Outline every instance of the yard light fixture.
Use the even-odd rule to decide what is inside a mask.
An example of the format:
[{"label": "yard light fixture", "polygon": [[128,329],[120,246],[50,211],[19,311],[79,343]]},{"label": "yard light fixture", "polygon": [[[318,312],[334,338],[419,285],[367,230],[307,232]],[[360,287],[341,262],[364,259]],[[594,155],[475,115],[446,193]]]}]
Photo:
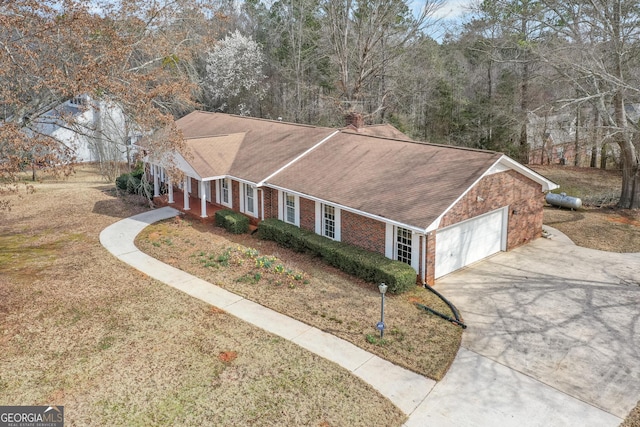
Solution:
[{"label": "yard light fixture", "polygon": [[384,310],[385,294],[388,288],[387,284],[381,283],[378,287],[379,290],[381,295],[381,319],[376,326],[377,328],[380,332],[380,336],[381,340],[383,338],[385,326],[384,321]]}]

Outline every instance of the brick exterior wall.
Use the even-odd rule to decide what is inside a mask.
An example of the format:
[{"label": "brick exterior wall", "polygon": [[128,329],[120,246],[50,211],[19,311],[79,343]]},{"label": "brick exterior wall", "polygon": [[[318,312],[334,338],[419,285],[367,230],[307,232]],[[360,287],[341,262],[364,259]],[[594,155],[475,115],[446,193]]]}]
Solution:
[{"label": "brick exterior wall", "polygon": [[240,212],[240,183],[236,181],[232,180],[229,181],[231,181],[232,203],[232,209],[237,212]]},{"label": "brick exterior wall", "polygon": [[[473,188],[445,215],[440,224],[440,229],[448,226],[509,205],[507,236],[507,250],[510,250],[540,236],[542,231],[544,195],[539,184],[514,171],[511,170],[490,175],[484,178]],[[478,197],[484,200],[479,201]]]},{"label": "brick exterior wall", "polygon": [[[432,233],[427,234],[426,253],[426,277],[422,279],[430,286],[433,286],[435,283],[435,263],[436,233],[430,232]],[[422,270],[419,271],[422,272]]]},{"label": "brick exterior wall", "polygon": [[379,221],[349,212],[343,210],[341,213],[341,239],[343,242],[359,246],[368,250],[384,254],[385,252],[385,224]]},{"label": "brick exterior wall", "polygon": [[267,187],[261,187],[264,195],[264,218],[278,218],[278,191]]},{"label": "brick exterior wall", "polygon": [[311,200],[301,197],[299,198],[300,204],[300,227],[311,231],[315,232],[315,202]]},{"label": "brick exterior wall", "polygon": [[216,182],[214,181],[210,181],[209,185],[211,188],[211,203],[215,203],[217,199],[216,198]]}]

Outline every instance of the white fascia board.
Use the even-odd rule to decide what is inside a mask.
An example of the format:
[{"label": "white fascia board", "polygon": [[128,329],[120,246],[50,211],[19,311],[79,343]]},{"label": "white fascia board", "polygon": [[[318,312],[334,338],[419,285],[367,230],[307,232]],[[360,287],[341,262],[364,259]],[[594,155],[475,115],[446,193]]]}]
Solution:
[{"label": "white fascia board", "polygon": [[260,183],[255,183],[255,182],[244,179],[229,175],[228,175],[219,178],[228,178],[237,181],[241,183],[245,183],[257,188],[260,187]]},{"label": "white fascia board", "polygon": [[269,175],[258,183],[257,182],[257,186],[260,187],[264,185],[266,181],[270,179],[284,170],[302,158],[315,149],[340,132],[341,131],[337,130],[314,145],[280,168],[274,172]]},{"label": "white fascia board", "polygon": [[386,224],[397,226],[416,232],[420,234],[424,234],[424,230],[419,227],[413,226],[389,219],[384,217],[369,213],[343,205],[316,197],[293,190],[263,182],[261,186],[265,186],[299,196],[317,202],[334,206],[340,209],[382,222]]},{"label": "white fascia board", "polygon": [[542,185],[542,192],[547,192],[559,188],[559,185],[553,182],[546,178],[529,168],[519,163],[505,155],[503,155],[495,164],[499,163],[512,169],[518,172],[536,182]]},{"label": "white fascia board", "polygon": [[[480,180],[487,176],[498,172],[502,172],[510,169],[514,170],[542,185],[542,191],[549,191],[559,187],[558,185],[538,174],[532,170],[523,166],[519,163],[505,155],[503,155],[488,169],[469,187],[423,231],[426,234],[439,228],[442,219],[471,189],[477,185]],[[505,165],[507,169],[504,169]]]},{"label": "white fascia board", "polygon": [[173,152],[173,159],[169,159],[165,156],[162,161],[163,165],[167,160],[170,161],[172,160],[175,167],[181,171],[186,175],[194,178],[202,182],[202,178],[184,157],[178,152]]},{"label": "white fascia board", "polygon": [[151,161],[149,155],[143,157],[143,162],[154,164],[166,168],[171,164],[182,172],[187,176],[192,177],[200,181],[203,181],[203,179],[195,170],[185,158],[178,152],[174,152],[170,154],[164,154],[160,160]]}]

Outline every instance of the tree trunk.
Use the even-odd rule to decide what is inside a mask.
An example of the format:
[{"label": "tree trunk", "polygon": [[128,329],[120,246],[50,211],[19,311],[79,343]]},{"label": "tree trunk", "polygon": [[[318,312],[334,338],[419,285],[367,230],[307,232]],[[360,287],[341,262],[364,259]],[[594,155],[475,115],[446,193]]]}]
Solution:
[{"label": "tree trunk", "polygon": [[608,152],[608,145],[607,143],[603,143],[600,152],[600,169],[606,170],[607,166]]},{"label": "tree trunk", "polygon": [[574,148],[575,153],[574,154],[574,166],[580,166],[581,155],[580,150],[580,136],[581,138],[580,129],[581,111],[581,107],[579,106],[577,107],[576,116],[575,138],[574,143],[575,147]]},{"label": "tree trunk", "polygon": [[618,203],[618,207],[628,209],[635,209],[640,208],[640,164],[636,155],[633,142],[625,138],[625,140],[619,142],[621,151],[622,171],[622,186],[620,199]]},{"label": "tree trunk", "polygon": [[599,139],[600,131],[600,116],[598,110],[594,106],[593,110],[594,118],[594,122],[592,134],[592,147],[590,167],[595,168],[597,164],[598,148],[600,137]]}]

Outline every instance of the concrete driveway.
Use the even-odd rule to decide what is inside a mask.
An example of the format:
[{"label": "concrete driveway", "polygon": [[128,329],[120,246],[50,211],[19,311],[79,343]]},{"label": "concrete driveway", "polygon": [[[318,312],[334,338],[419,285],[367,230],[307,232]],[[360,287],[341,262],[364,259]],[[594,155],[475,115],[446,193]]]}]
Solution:
[{"label": "concrete driveway", "polygon": [[539,239],[513,251],[496,255],[437,281],[436,288],[458,307],[468,327],[463,336],[462,346],[471,352],[530,377],[556,390],[623,419],[640,399],[640,254],[615,254],[583,248],[557,240]]}]

